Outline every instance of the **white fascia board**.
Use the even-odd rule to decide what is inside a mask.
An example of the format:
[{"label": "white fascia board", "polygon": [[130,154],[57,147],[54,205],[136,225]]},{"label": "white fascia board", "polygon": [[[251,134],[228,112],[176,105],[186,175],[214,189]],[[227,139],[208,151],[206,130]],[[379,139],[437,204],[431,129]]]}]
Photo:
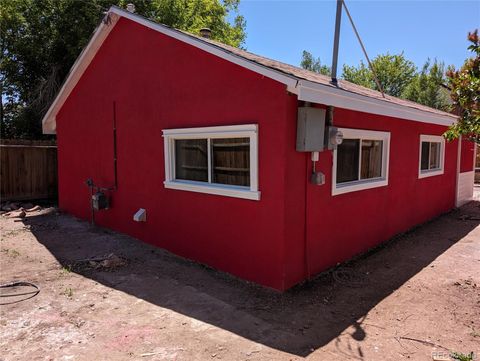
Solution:
[{"label": "white fascia board", "polygon": [[119,16],[114,14],[108,13],[104,19],[95,31],[91,39],[75,62],[70,71],[68,76],[62,86],[55,99],[42,120],[42,128],[44,134],[56,134],[56,116],[59,111],[70,94],[93,59],[99,49],[110,32],[119,20]]},{"label": "white fascia board", "polygon": [[188,44],[233,63],[284,84],[291,90],[296,88],[298,81],[294,76],[290,76],[239,56],[231,53],[226,50],[193,37],[176,30],[154,22],[114,6],[109,9],[108,16],[110,20],[108,24],[102,22],[95,32],[92,38],[88,44],[74,64],[67,78],[54,101],[47,112],[42,121],[43,134],[56,134],[56,116],[73,89],[94,57],[108,35],[118,21],[120,17],[123,17],[168,36]]},{"label": "white fascia board", "polygon": [[232,53],[227,50],[152,21],[114,6],[108,11],[109,23],[102,22],[95,32],[92,38],[73,66],[66,80],[42,121],[43,134],[56,134],[56,118],[57,114],[100,48],[110,32],[121,17],[123,17],[216,56],[286,85],[287,91],[296,94],[299,100],[307,101],[370,113],[447,126],[452,124],[456,121],[455,116],[439,115],[404,106],[391,103],[305,80],[301,80],[294,76],[270,68]]},{"label": "white fascia board", "polygon": [[447,114],[443,115],[433,113],[377,99],[329,86],[319,84],[304,80],[300,80],[298,86],[298,99],[315,103],[334,106],[347,109],[380,115],[416,121],[426,123],[449,126],[455,123],[457,118],[456,116]]}]

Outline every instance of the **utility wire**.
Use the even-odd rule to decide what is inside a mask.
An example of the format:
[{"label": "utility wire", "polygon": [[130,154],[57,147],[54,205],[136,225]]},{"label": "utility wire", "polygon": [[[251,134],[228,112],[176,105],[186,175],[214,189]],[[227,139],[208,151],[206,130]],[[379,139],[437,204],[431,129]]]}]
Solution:
[{"label": "utility wire", "polygon": [[375,81],[377,86],[381,92],[382,93],[382,97],[385,98],[385,95],[382,87],[378,79],[374,68],[369,58],[363,43],[357,30],[349,11],[344,0],[339,0],[342,1],[342,2],[353,29],[360,44],[364,54],[366,58],[373,75]]}]

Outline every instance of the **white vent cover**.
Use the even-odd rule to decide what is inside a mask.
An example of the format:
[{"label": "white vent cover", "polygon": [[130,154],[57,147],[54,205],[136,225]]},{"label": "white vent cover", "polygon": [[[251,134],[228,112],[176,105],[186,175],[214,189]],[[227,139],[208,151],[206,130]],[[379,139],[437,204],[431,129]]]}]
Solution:
[{"label": "white vent cover", "polygon": [[142,208],[141,208],[134,214],[133,219],[134,221],[139,222],[146,222],[146,210]]}]

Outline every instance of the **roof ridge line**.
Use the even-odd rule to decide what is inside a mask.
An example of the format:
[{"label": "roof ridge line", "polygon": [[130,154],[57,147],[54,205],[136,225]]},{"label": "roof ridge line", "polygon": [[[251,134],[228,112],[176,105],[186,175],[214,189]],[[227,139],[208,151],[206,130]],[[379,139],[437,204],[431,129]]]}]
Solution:
[{"label": "roof ridge line", "polygon": [[[170,37],[200,49],[213,55],[286,85],[288,91],[297,95],[298,99],[364,112],[441,125],[450,125],[454,123],[457,116],[407,100],[390,96],[380,99],[377,91],[340,79],[340,86],[331,85],[326,76],[286,63],[281,62],[215,41],[201,38],[195,35],[157,22],[141,15],[129,12],[113,4],[94,32],[89,42],[73,65],[67,77],[47,112],[42,120],[43,131],[47,134],[54,134],[56,130],[56,117],[62,106],[111,31],[122,17]],[[315,84],[313,88],[304,88],[300,85],[302,81]],[[317,90],[317,94],[313,94],[316,87],[322,88]]]}]

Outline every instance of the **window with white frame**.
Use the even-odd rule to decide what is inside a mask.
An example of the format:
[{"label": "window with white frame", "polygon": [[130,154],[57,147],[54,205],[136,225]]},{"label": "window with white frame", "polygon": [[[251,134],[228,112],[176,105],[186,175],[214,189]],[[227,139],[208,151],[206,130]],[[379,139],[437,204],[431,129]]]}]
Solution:
[{"label": "window with white frame", "polygon": [[419,167],[419,178],[423,178],[438,175],[444,174],[444,162],[445,144],[445,140],[442,136],[426,135],[420,135]]},{"label": "window with white frame", "polygon": [[260,200],[260,193],[258,189],[258,150],[257,125],[253,124],[246,125],[222,126],[197,128],[168,129],[163,131],[165,155],[165,174],[166,178],[164,184],[166,188],[214,194],[256,200]]},{"label": "window with white frame", "polygon": [[384,186],[388,185],[388,171],[389,157],[390,133],[377,131],[354,129],[338,128],[343,134],[343,141],[334,152],[332,188],[332,194],[334,195],[378,187]]}]

